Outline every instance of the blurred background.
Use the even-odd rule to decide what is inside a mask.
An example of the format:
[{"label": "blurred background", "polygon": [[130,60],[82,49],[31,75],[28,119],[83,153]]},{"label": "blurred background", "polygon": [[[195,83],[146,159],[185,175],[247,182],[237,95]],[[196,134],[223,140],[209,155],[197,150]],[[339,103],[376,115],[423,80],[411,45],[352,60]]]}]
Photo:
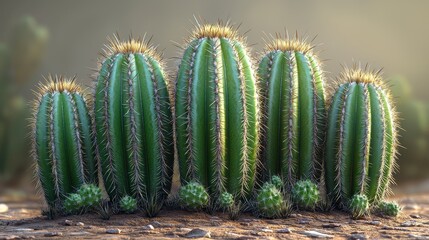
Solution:
[{"label": "blurred background", "polygon": [[182,43],[195,23],[194,16],[213,22],[219,19],[241,25],[240,32],[247,33],[248,43],[252,45],[253,54],[257,57],[264,47],[264,39],[269,34],[286,30],[292,33],[296,31],[311,38],[317,35],[314,44],[321,44],[316,49],[320,51],[320,58],[329,60],[324,63],[328,84],[334,87],[333,80],[341,70],[341,63],[350,66],[355,62],[369,63],[375,69],[384,67],[384,77],[389,80],[401,119],[400,141],[403,146],[399,151],[401,155],[398,160],[401,169],[396,175],[397,186],[416,186],[416,181],[428,185],[429,172],[429,87],[427,83],[429,79],[429,32],[427,28],[429,21],[429,1],[392,1],[388,0],[378,1],[291,1],[280,0],[276,1],[192,1],[188,0],[174,1],[163,0],[151,1],[45,1],[6,1],[0,1],[0,192],[18,189],[25,193],[33,190],[31,160],[28,153],[28,120],[30,109],[28,104],[33,98],[32,91],[44,75],[52,74],[77,75],[80,83],[86,86],[91,86],[91,68],[96,68],[99,55],[107,37],[117,33],[124,39],[131,34],[136,38],[147,33],[163,53],[170,73],[174,73],[177,67],[178,48],[172,42]]}]

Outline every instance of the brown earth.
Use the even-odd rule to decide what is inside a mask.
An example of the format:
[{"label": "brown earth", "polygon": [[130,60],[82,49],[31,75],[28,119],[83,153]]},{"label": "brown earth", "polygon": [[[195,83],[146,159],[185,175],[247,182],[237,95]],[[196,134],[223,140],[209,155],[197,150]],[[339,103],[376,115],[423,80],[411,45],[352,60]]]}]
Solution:
[{"label": "brown earth", "polygon": [[[387,238],[416,239],[429,239],[429,194],[410,194],[398,193],[394,200],[398,201],[403,208],[401,215],[396,218],[385,218],[373,215],[360,220],[354,220],[346,213],[335,211],[328,213],[296,211],[288,219],[259,219],[249,214],[244,214],[236,221],[230,221],[225,214],[217,214],[213,215],[177,210],[172,211],[164,210],[156,218],[146,218],[140,214],[122,215],[115,215],[109,220],[103,220],[96,214],[62,217],[55,220],[48,220],[40,214],[40,201],[36,199],[13,197],[15,198],[0,197],[0,202],[7,203],[9,211],[0,214],[0,239],[59,239],[63,238],[88,239],[159,239],[203,236],[220,239],[303,239],[314,230],[321,237],[353,239],[383,239]],[[110,231],[115,233],[106,233]]]}]

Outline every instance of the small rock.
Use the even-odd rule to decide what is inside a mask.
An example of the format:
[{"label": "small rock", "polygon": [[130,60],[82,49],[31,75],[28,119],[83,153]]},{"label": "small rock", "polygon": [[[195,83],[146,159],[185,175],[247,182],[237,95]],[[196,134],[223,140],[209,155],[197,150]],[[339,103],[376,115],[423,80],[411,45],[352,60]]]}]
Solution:
[{"label": "small rock", "polygon": [[182,236],[186,238],[203,238],[205,237],[210,238],[211,236],[211,232],[201,229],[197,228],[195,229],[193,229],[187,233],[183,235]]},{"label": "small rock", "polygon": [[382,229],[385,230],[401,231],[409,231],[408,229],[401,227],[384,226],[383,226]]},{"label": "small rock", "polygon": [[143,226],[143,228],[141,229],[146,230],[154,230],[155,229],[153,225],[149,224],[150,225]]},{"label": "small rock", "polygon": [[315,231],[304,231],[303,234],[309,237],[320,238],[333,238],[334,236],[322,233]]},{"label": "small rock", "polygon": [[82,222],[78,222],[74,225],[79,226],[83,226],[86,225]]},{"label": "small rock", "polygon": [[268,228],[263,228],[259,230],[262,232],[268,233],[272,233],[274,231]]},{"label": "small rock", "polygon": [[193,230],[190,228],[179,228],[178,231],[183,232],[189,232]]},{"label": "small rock", "polygon": [[71,220],[67,220],[67,218],[64,222],[65,225],[68,226],[73,226],[74,224],[75,223]]},{"label": "small rock", "polygon": [[419,225],[419,223],[414,220],[411,220],[404,222],[399,226],[406,227],[411,227]]},{"label": "small rock", "polygon": [[240,225],[245,226],[249,226],[252,224],[248,222],[240,222]]},{"label": "small rock", "polygon": [[7,236],[0,236],[0,240],[9,240],[20,239],[20,236],[13,235],[9,235]]},{"label": "small rock", "polygon": [[292,230],[288,228],[282,228],[284,229],[280,229],[275,232],[279,233],[292,233]]},{"label": "small rock", "polygon": [[298,224],[308,224],[312,221],[309,219],[300,219],[299,221],[298,219]]},{"label": "small rock", "polygon": [[225,232],[225,235],[229,237],[227,238],[238,238],[243,236],[232,232]]},{"label": "small rock", "polygon": [[410,217],[415,219],[419,219],[422,217],[420,215],[416,214],[411,214]]},{"label": "small rock", "polygon": [[78,232],[72,232],[68,234],[71,236],[78,236],[89,235],[90,233],[85,231],[82,231]]},{"label": "small rock", "polygon": [[4,213],[8,211],[9,209],[7,205],[5,204],[0,204],[0,213]]},{"label": "small rock", "polygon": [[422,240],[428,240],[429,238],[428,236],[424,236],[413,234],[409,234],[408,237],[413,239]]},{"label": "small rock", "polygon": [[291,216],[289,217],[302,217],[302,215],[301,214],[293,213],[289,215]]},{"label": "small rock", "polygon": [[64,234],[61,232],[47,232],[49,233],[45,233],[44,236],[47,237],[54,237],[61,236]]},{"label": "small rock", "polygon": [[377,226],[381,225],[381,222],[379,221],[368,221],[368,224]]},{"label": "small rock", "polygon": [[367,238],[367,236],[365,234],[361,233],[352,233],[349,237],[348,239],[351,240],[366,240]]},{"label": "small rock", "polygon": [[148,225],[151,225],[156,228],[160,228],[164,226],[164,224],[163,224],[158,221],[153,221]]},{"label": "small rock", "polygon": [[119,229],[108,229],[107,228],[106,233],[111,234],[120,234],[122,231]]},{"label": "small rock", "polygon": [[27,232],[34,231],[34,229],[30,228],[15,228],[17,229],[13,229],[13,231],[20,232]]},{"label": "small rock", "polygon": [[337,228],[342,226],[341,224],[335,223],[326,223],[328,224],[323,224],[322,227],[325,228]]}]

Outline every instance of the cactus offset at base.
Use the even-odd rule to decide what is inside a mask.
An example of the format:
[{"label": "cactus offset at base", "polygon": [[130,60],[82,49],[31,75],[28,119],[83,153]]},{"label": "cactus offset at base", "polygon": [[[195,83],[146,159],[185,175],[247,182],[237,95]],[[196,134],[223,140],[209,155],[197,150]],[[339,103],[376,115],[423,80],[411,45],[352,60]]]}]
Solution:
[{"label": "cactus offset at base", "polygon": [[204,186],[196,182],[191,182],[186,185],[181,187],[179,191],[179,195],[180,201],[182,205],[183,206],[192,210],[198,210],[203,208],[207,206],[209,202],[209,196]]},{"label": "cactus offset at base", "polygon": [[85,207],[92,207],[97,205],[101,202],[102,198],[102,194],[101,189],[93,184],[85,184],[80,187],[77,192],[81,197],[82,199],[82,205]]},{"label": "cactus offset at base", "polygon": [[126,213],[132,213],[136,211],[137,209],[137,200],[134,198],[130,196],[124,196],[120,201],[119,203],[120,209]]},{"label": "cactus offset at base", "polygon": [[234,206],[234,199],[233,195],[227,192],[224,192],[220,195],[219,200],[219,204],[222,208],[227,210],[228,209]]},{"label": "cactus offset at base", "polygon": [[368,199],[365,195],[355,194],[350,201],[349,208],[353,218],[359,218],[369,213],[369,201]]},{"label": "cactus offset at base", "polygon": [[63,206],[66,213],[71,213],[75,214],[80,212],[83,206],[83,200],[80,194],[75,193],[71,193],[64,201],[64,202]]},{"label": "cactus offset at base", "polygon": [[273,175],[271,178],[270,182],[278,189],[280,190],[283,189],[283,183],[282,179],[278,176],[277,175]]},{"label": "cactus offset at base", "polygon": [[35,103],[35,107],[33,121],[33,147],[32,154],[35,159],[37,176],[46,201],[50,208],[60,208],[69,193],[75,193],[84,183],[96,183],[98,179],[97,172],[97,163],[96,163],[91,132],[91,119],[87,109],[85,98],[80,87],[74,81],[74,79],[70,80],[60,77],[49,77],[47,85],[40,85],[40,92]]},{"label": "cactus offset at base", "polygon": [[306,209],[314,210],[320,199],[320,194],[318,188],[318,186],[311,181],[309,180],[301,180],[296,183],[293,187],[292,192],[292,198],[295,204],[299,207]]},{"label": "cactus offset at base", "polygon": [[281,191],[276,188],[276,186],[270,183],[265,183],[261,189],[257,196],[257,202],[258,212],[260,216],[268,218],[275,218],[284,216],[289,209],[287,201],[285,200]]},{"label": "cactus offset at base", "polygon": [[379,208],[379,210],[382,215],[394,217],[398,216],[401,210],[401,207],[395,202],[381,202],[378,208]]}]

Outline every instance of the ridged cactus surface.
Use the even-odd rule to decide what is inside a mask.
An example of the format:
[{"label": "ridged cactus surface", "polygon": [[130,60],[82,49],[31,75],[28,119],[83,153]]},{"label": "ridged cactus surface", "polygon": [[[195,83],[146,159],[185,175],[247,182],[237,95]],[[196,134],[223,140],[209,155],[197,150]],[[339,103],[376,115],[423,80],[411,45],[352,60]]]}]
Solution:
[{"label": "ridged cactus surface", "polygon": [[325,119],[326,115],[325,94],[322,70],[318,59],[312,51],[312,46],[300,40],[296,36],[296,39],[287,39],[277,38],[267,45],[267,51],[260,61],[258,71],[261,96],[261,108],[263,132],[261,157],[265,172],[265,179],[273,175],[281,176],[285,184],[286,189],[290,189],[296,181],[308,179],[318,182],[321,176],[322,162],[322,154],[325,132]]},{"label": "ridged cactus surface", "polygon": [[67,195],[76,191],[84,183],[98,183],[97,165],[91,133],[91,119],[88,111],[83,93],[79,86],[75,84],[74,80],[69,80],[62,77],[49,77],[47,85],[41,85],[40,90],[35,107],[33,123],[34,124],[33,135],[33,154],[35,158],[37,166],[37,175],[46,200],[49,207],[56,209],[61,206]]},{"label": "ridged cactus surface", "polygon": [[251,193],[254,186],[259,137],[258,126],[258,100],[251,60],[243,40],[234,29],[229,26],[218,24],[216,25],[199,25],[185,46],[183,56],[178,71],[175,88],[175,121],[177,132],[177,144],[180,173],[182,185],[186,185],[189,181],[197,181],[207,188],[211,196],[217,196],[226,191],[238,197],[246,197]]},{"label": "ridged cactus surface", "polygon": [[365,195],[371,204],[382,199],[389,190],[389,185],[392,180],[392,172],[395,166],[395,153],[397,144],[396,123],[396,115],[389,93],[386,89],[378,73],[359,69],[346,69],[341,78],[344,83],[339,86],[332,99],[328,120],[328,126],[325,168],[326,173],[325,177],[328,196],[332,203],[340,203],[345,207],[355,194]]},{"label": "ridged cactus surface", "polygon": [[122,197],[129,195],[139,200],[140,204],[153,214],[158,210],[170,190],[172,177],[173,161],[172,117],[166,78],[160,58],[156,53],[154,48],[142,41],[132,39],[122,42],[115,36],[106,47],[105,55],[99,70],[95,92],[94,108],[97,149],[100,158],[102,175],[107,192],[113,202],[118,203]]}]

